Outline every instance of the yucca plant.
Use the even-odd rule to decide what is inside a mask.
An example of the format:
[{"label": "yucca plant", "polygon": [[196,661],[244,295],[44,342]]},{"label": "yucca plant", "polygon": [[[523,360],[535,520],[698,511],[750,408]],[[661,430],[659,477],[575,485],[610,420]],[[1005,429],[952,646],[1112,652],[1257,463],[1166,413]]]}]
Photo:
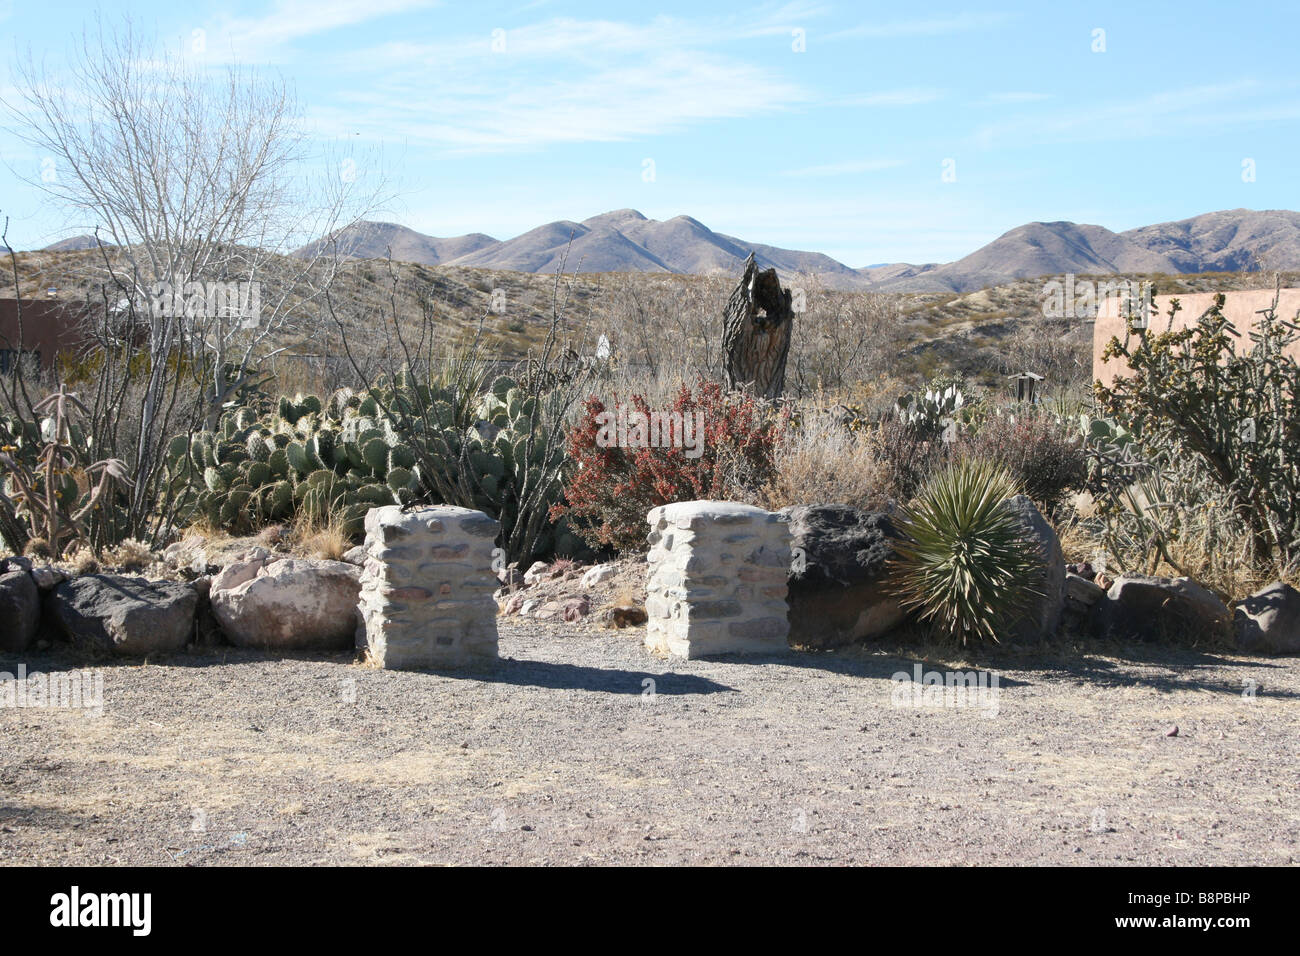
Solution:
[{"label": "yucca plant", "polygon": [[891,576],[893,590],[902,597],[904,606],[913,609],[943,635],[966,643],[971,637],[997,642],[999,633],[1013,624],[1035,594],[1036,565],[1024,531],[1015,513],[1004,504],[1017,490],[1008,472],[984,460],[962,460],[931,477],[916,502],[902,510],[897,526],[901,534]]}]

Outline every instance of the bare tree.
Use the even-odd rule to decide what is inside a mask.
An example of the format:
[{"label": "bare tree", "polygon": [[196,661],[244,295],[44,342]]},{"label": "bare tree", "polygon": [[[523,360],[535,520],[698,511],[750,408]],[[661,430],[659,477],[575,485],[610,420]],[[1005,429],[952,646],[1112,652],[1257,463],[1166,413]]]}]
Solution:
[{"label": "bare tree", "polygon": [[826,391],[842,392],[862,383],[877,382],[895,372],[901,337],[901,316],[897,294],[854,291],[827,291],[816,275],[799,275],[798,281],[806,305],[792,337],[790,360],[792,388],[797,396]]},{"label": "bare tree", "polygon": [[[363,197],[355,159],[338,166],[311,153],[293,97],[283,81],[233,66],[212,70],[139,35],[126,21],[85,34],[67,72],[54,75],[28,57],[16,65],[17,96],[3,102],[16,136],[53,162],[52,171],[26,180],[63,206],[70,219],[101,241],[98,269],[107,316],[93,329],[106,353],[145,350],[150,358],[140,394],[140,418],[128,456],[133,473],[147,474],[157,467],[166,438],[159,429],[180,375],[193,375],[209,427],[261,357],[275,350],[311,302],[320,298],[332,281],[338,264],[335,243],[318,243],[307,256],[288,256],[298,246],[356,220],[377,201],[380,186],[374,173]],[[134,509],[144,509],[151,482],[136,481]]]}]

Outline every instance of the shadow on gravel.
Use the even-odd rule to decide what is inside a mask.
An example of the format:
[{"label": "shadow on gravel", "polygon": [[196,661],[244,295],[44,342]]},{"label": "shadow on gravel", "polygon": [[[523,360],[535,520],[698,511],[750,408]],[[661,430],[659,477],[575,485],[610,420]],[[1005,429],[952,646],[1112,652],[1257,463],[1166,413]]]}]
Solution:
[{"label": "shadow on gravel", "polygon": [[1028,682],[1008,677],[995,662],[950,661],[931,658],[920,653],[912,655],[885,653],[849,648],[836,651],[794,651],[787,655],[764,658],[745,658],[746,662],[761,660],[770,663],[805,669],[823,671],[844,676],[891,680],[900,672],[913,678],[915,667],[919,664],[922,672],[963,672],[989,670],[997,672],[1000,687],[1027,686]]},{"label": "shadow on gravel", "polygon": [[0,827],[20,826],[26,828],[46,828],[50,829],[67,828],[77,828],[87,824],[93,825],[99,822],[98,816],[92,816],[80,813],[69,812],[49,807],[6,802],[0,804]]},{"label": "shadow on gravel", "polygon": [[47,650],[33,650],[22,655],[0,653],[0,672],[15,673],[19,664],[25,665],[28,673],[36,671],[47,673],[93,669],[109,670],[115,668],[133,669],[148,665],[178,668],[200,668],[285,661],[328,663],[349,665],[355,662],[355,651],[351,648],[338,651],[268,651],[253,649],[217,647],[150,657],[128,656],[113,656],[106,652],[90,656],[82,656],[63,643]]},{"label": "shadow on gravel", "polygon": [[[1246,690],[1286,699],[1300,699],[1300,692],[1278,687],[1270,687],[1267,680],[1257,680],[1260,671],[1288,671],[1289,659],[1247,658],[1179,649],[1158,648],[1142,649],[1126,648],[1110,651],[1110,656],[1084,655],[1068,661],[1025,661],[1019,666],[1051,673],[1055,679],[1073,679],[1103,687],[1146,687],[1164,692],[1193,689],[1239,696]],[[1237,679],[1226,677],[1222,672],[1239,668],[1249,673]]]},{"label": "shadow on gravel", "polygon": [[503,658],[495,666],[460,670],[421,671],[417,673],[435,673],[441,677],[471,679],[485,682],[552,689],[576,689],[615,694],[640,695],[651,687],[657,695],[678,696],[736,692],[735,688],[705,677],[668,671],[655,672]]},{"label": "shadow on gravel", "polygon": [[[624,695],[640,695],[650,687],[645,681],[652,680],[654,693],[669,696],[701,695],[736,692],[736,688],[702,676],[665,671],[645,671],[518,659],[506,657],[489,664],[453,669],[426,669],[375,671],[396,678],[425,676],[562,690],[573,689]],[[352,653],[278,653],[232,648],[230,653],[176,654],[151,662],[161,666],[197,669],[220,666],[252,665],[288,661],[350,665],[355,661]],[[0,672],[15,672],[19,663],[25,664],[28,673],[118,667],[140,667],[143,659],[111,658],[96,662],[77,661],[48,651],[19,658],[0,654]]]}]

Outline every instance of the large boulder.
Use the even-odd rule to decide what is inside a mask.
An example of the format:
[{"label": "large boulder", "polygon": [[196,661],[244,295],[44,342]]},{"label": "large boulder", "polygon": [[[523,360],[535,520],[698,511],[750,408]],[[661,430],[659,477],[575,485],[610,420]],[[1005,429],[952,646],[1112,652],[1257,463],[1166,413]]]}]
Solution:
[{"label": "large boulder", "polygon": [[1066,570],[1063,552],[1057,535],[1029,498],[1023,495],[1016,495],[1006,501],[1006,507],[1016,515],[1036,559],[1037,571],[1034,587],[1037,593],[1012,627],[1012,636],[1024,640],[1032,640],[1055,634],[1061,622],[1066,596]]},{"label": "large boulder", "polygon": [[1238,603],[1234,610],[1234,628],[1237,645],[1242,650],[1254,653],[1300,654],[1300,591],[1281,581],[1277,581]]},{"label": "large boulder", "polygon": [[11,652],[23,652],[35,637],[40,622],[40,594],[29,573],[23,570],[15,570],[0,574],[0,651]]},{"label": "large boulder", "polygon": [[1112,584],[1104,600],[1098,604],[1095,619],[1102,636],[1123,640],[1155,640],[1187,642],[1226,638],[1231,630],[1232,614],[1224,603],[1210,591],[1186,577],[1173,578],[1138,575],[1120,575]]},{"label": "large boulder", "polygon": [[193,633],[199,594],[191,584],[180,582],[152,582],[143,578],[108,575],[85,575],[60,584],[49,597],[48,607],[56,624],[69,639],[85,641],[120,655],[144,655],[179,651],[189,643]]},{"label": "large boulder", "polygon": [[887,513],[861,510],[845,504],[794,506],[781,512],[789,517],[795,566],[788,583],[789,643],[813,647],[831,647],[878,637],[900,624],[906,615],[898,597],[885,590],[886,564],[894,554],[893,541],[898,537]]},{"label": "large boulder", "polygon": [[253,560],[225,578],[214,579],[210,599],[214,615],[228,639],[237,646],[276,649],[341,649],[353,646],[357,624],[361,569],[349,563],[314,559],[283,559],[265,563]]}]

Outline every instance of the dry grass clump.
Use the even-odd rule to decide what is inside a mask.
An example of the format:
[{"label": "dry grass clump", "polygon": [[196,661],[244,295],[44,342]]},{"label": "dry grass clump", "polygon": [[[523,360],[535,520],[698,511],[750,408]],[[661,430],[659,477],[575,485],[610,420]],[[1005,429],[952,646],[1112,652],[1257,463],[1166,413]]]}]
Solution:
[{"label": "dry grass clump", "polygon": [[113,549],[109,550],[105,556],[108,566],[131,572],[144,571],[153,565],[157,559],[155,555],[146,543],[133,539],[126,539]]},{"label": "dry grass clump", "polygon": [[1113,555],[1107,555],[1103,541],[1088,521],[1074,521],[1058,530],[1066,563],[1090,562],[1096,569],[1099,557],[1104,556],[1106,573],[1113,577],[1124,571],[1168,577],[1188,577],[1217,594],[1228,604],[1241,600],[1277,580],[1285,581],[1293,586],[1300,587],[1300,569],[1266,565],[1252,561],[1250,536],[1243,532],[1225,534],[1222,528],[1212,543],[1197,537],[1173,538],[1166,545],[1172,564],[1153,551],[1151,561],[1142,567],[1120,568]]},{"label": "dry grass clump", "polygon": [[99,561],[89,548],[81,547],[68,556],[66,564],[73,574],[78,576],[98,574],[102,569]]},{"label": "dry grass clump", "polygon": [[325,521],[309,516],[304,511],[295,521],[290,534],[291,547],[294,552],[312,558],[337,561],[342,560],[344,554],[354,546],[350,537],[344,533],[342,520],[331,514]]},{"label": "dry grass clump", "polygon": [[35,559],[52,559],[53,553],[48,541],[40,537],[33,537],[27,543],[24,549],[24,556]]},{"label": "dry grass clump", "polygon": [[850,430],[826,414],[808,416],[800,428],[787,430],[774,455],[776,474],[757,494],[755,503],[772,512],[791,505],[837,503],[873,510],[883,507],[887,503],[885,475],[869,444],[861,434]]}]

